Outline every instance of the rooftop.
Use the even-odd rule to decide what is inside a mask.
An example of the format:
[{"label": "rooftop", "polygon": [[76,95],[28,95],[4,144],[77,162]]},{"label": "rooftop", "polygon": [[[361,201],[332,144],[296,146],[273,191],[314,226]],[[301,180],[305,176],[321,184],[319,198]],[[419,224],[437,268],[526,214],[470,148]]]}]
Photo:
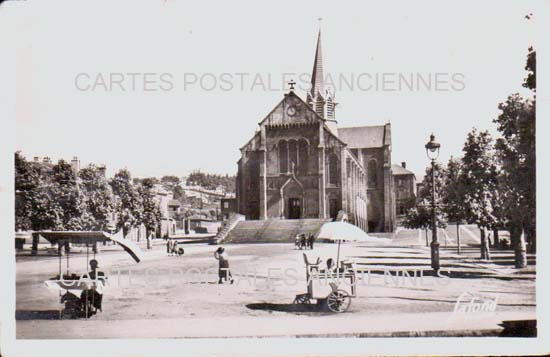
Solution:
[{"label": "rooftop", "polygon": [[395,175],[413,175],[415,174],[411,171],[405,168],[404,168],[400,165],[392,164],[392,174]]},{"label": "rooftop", "polygon": [[391,145],[391,129],[389,124],[384,125],[338,128],[338,137],[347,144],[349,149],[372,148],[382,147],[385,145]]}]

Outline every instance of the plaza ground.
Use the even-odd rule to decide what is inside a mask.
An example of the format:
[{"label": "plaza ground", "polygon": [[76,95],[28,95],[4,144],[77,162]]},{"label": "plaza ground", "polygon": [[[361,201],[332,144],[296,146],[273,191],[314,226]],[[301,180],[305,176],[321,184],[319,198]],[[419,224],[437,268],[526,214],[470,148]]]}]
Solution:
[{"label": "plaza ground", "polygon": [[[226,246],[235,280],[234,284],[217,284],[217,263],[213,256],[216,247],[203,244],[185,244],[185,256],[168,256],[163,245],[159,244],[147,252],[144,260],[136,265],[123,250],[105,251],[97,256],[102,270],[108,272],[110,284],[104,295],[103,311],[87,319],[59,319],[59,295],[44,288],[43,281],[57,275],[60,260],[52,256],[31,257],[26,252],[17,257],[16,302],[17,338],[28,339],[86,338],[219,337],[320,336],[432,336],[497,335],[503,331],[502,321],[536,319],[535,280],[535,256],[529,256],[529,266],[523,269],[513,268],[513,251],[493,251],[492,261],[479,260],[479,235],[474,226],[461,227],[462,255],[456,253],[456,228],[452,227],[440,232],[442,277],[431,276],[430,251],[425,245],[424,233],[416,230],[399,230],[386,241],[378,243],[347,243],[342,245],[341,256],[353,260],[357,269],[363,271],[362,279],[358,280],[358,291],[347,313],[334,314],[312,305],[293,305],[294,295],[306,292],[304,252],[311,262],[318,257],[324,260],[336,257],[337,244],[317,243],[313,250],[298,250],[291,244],[246,244]],[[495,311],[476,313],[453,313],[460,295],[497,302]],[[69,260],[71,272],[82,273],[86,271],[86,254],[75,252]]]}]

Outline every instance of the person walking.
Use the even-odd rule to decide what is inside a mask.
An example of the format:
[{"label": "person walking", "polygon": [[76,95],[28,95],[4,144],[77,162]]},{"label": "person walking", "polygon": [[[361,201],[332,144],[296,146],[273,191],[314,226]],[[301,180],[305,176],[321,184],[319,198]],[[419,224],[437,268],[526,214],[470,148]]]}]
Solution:
[{"label": "person walking", "polygon": [[306,237],[305,234],[301,234],[301,241],[300,239],[301,243],[300,242],[301,249],[307,249]]},{"label": "person walking", "polygon": [[214,254],[215,259],[217,259],[219,264],[218,274],[219,278],[218,284],[222,284],[223,280],[228,281],[229,280],[232,285],[234,281],[232,277],[231,273],[229,269],[229,265],[228,256],[223,247],[219,247]]},{"label": "person walking", "polygon": [[310,233],[309,236],[309,243],[308,241],[310,249],[314,250],[313,249],[314,241],[314,237],[313,233]]},{"label": "person walking", "polygon": [[171,256],[175,254],[176,252],[176,241],[170,238],[170,249],[171,253],[170,254]]},{"label": "person walking", "polygon": [[172,242],[170,238],[168,238],[166,243],[167,253],[168,255],[172,255]]}]

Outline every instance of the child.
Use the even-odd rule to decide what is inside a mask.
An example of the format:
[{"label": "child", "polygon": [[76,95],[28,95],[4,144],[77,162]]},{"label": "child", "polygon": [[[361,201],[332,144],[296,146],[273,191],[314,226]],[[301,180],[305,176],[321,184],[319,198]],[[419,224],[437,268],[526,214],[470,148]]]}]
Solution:
[{"label": "child", "polygon": [[215,258],[218,260],[219,264],[219,268],[218,272],[219,278],[218,284],[222,284],[222,280],[223,278],[226,282],[230,278],[230,282],[232,285],[234,281],[232,277],[231,273],[229,269],[229,265],[228,256],[223,247],[219,247],[214,254]]}]

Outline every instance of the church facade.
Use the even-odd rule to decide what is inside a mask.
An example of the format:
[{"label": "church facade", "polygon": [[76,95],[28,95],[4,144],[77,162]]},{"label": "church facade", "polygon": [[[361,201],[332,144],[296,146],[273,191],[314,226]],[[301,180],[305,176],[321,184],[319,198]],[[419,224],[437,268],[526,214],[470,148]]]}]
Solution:
[{"label": "church facade", "polygon": [[261,122],[255,134],[241,149],[236,185],[237,211],[252,220],[263,220],[271,218],[290,219],[315,218],[325,219],[335,218],[341,210],[346,213],[349,221],[366,231],[393,231],[395,218],[391,168],[391,124],[353,128],[339,128],[335,116],[334,96],[330,88],[325,85],[321,44],[321,33],[319,32],[310,89],[305,100],[301,99],[292,88]]}]

